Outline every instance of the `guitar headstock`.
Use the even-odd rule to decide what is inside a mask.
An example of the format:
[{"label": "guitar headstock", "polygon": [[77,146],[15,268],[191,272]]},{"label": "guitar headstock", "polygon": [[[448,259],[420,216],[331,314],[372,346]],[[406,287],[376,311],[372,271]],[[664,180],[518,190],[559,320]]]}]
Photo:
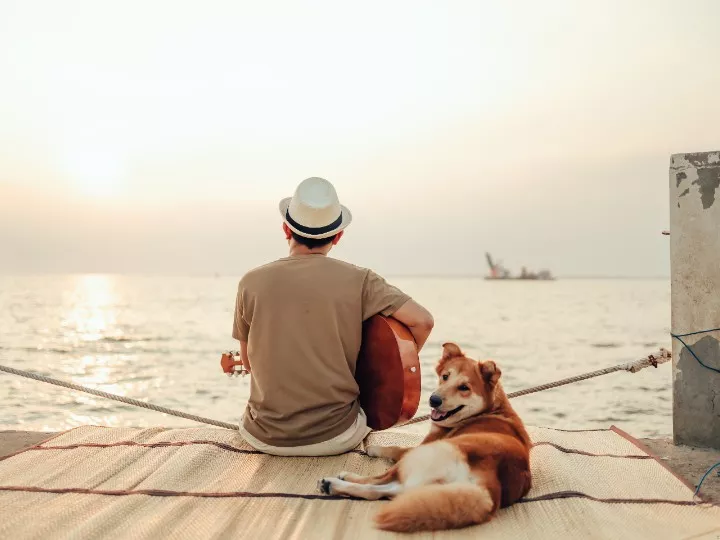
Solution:
[{"label": "guitar headstock", "polygon": [[230,377],[239,375],[246,376],[249,372],[242,365],[242,360],[240,360],[240,352],[236,351],[227,351],[222,354],[220,363],[224,373]]}]

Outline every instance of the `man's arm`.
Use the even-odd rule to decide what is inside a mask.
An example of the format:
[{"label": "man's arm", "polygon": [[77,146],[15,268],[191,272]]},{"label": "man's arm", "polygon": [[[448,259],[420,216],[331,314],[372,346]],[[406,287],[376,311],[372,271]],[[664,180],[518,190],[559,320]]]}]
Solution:
[{"label": "man's arm", "polygon": [[249,358],[247,352],[247,341],[242,341],[241,339],[240,344],[240,355],[243,367],[247,372],[251,373],[251,368]]},{"label": "man's arm", "polygon": [[238,287],[238,292],[236,297],[232,335],[236,339],[240,342],[240,356],[244,370],[251,371],[250,363],[247,351],[247,347],[250,327],[248,323],[245,319],[243,297],[242,280]]},{"label": "man's arm", "polygon": [[410,331],[417,345],[418,352],[422,349],[434,326],[434,320],[429,311],[415,301],[410,299],[392,314],[392,317],[404,324]]}]

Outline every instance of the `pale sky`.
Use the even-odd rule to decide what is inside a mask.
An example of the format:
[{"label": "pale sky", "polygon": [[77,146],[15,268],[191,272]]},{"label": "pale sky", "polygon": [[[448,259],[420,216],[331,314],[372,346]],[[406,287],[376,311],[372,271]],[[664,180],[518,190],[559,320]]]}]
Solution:
[{"label": "pale sky", "polygon": [[668,226],[668,164],[672,152],[720,150],[720,1],[540,1],[244,2],[0,0],[0,273],[49,272],[149,272],[241,274],[250,267],[286,254],[276,203],[306,177],[319,175],[332,181],[355,217],[336,255],[387,274],[485,274],[484,251],[490,251],[512,269],[548,267],[559,275],[663,276],[669,273],[669,242],[660,232]]}]

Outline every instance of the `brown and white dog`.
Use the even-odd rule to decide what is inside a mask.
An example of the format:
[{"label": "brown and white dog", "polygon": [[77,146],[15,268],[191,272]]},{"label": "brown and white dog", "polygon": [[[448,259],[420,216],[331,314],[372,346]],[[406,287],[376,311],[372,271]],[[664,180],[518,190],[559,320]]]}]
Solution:
[{"label": "brown and white dog", "polygon": [[455,343],[446,343],[436,369],[440,384],[430,398],[432,426],[429,433],[418,447],[412,448],[370,446],[367,451],[370,456],[387,458],[398,462],[384,474],[374,477],[363,477],[347,472],[319,481],[320,491],[330,495],[345,495],[368,499],[393,498],[374,518],[379,529],[396,531],[436,530],[462,527],[485,522],[492,518],[498,508],[511,505],[527,493],[531,485],[529,462],[530,439],[522,422],[511,406],[499,382],[501,371],[493,361],[479,362],[466,357]]}]

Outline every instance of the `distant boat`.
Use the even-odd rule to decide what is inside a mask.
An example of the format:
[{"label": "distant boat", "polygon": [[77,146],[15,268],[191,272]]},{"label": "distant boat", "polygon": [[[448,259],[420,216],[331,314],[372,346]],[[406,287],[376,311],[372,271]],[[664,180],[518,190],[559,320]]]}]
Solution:
[{"label": "distant boat", "polygon": [[521,270],[521,273],[516,276],[512,276],[509,270],[504,267],[500,261],[494,262],[490,254],[486,252],[486,257],[490,270],[490,274],[484,278],[487,280],[553,280],[555,279],[548,270],[541,270],[537,272],[529,272],[524,266]]}]

